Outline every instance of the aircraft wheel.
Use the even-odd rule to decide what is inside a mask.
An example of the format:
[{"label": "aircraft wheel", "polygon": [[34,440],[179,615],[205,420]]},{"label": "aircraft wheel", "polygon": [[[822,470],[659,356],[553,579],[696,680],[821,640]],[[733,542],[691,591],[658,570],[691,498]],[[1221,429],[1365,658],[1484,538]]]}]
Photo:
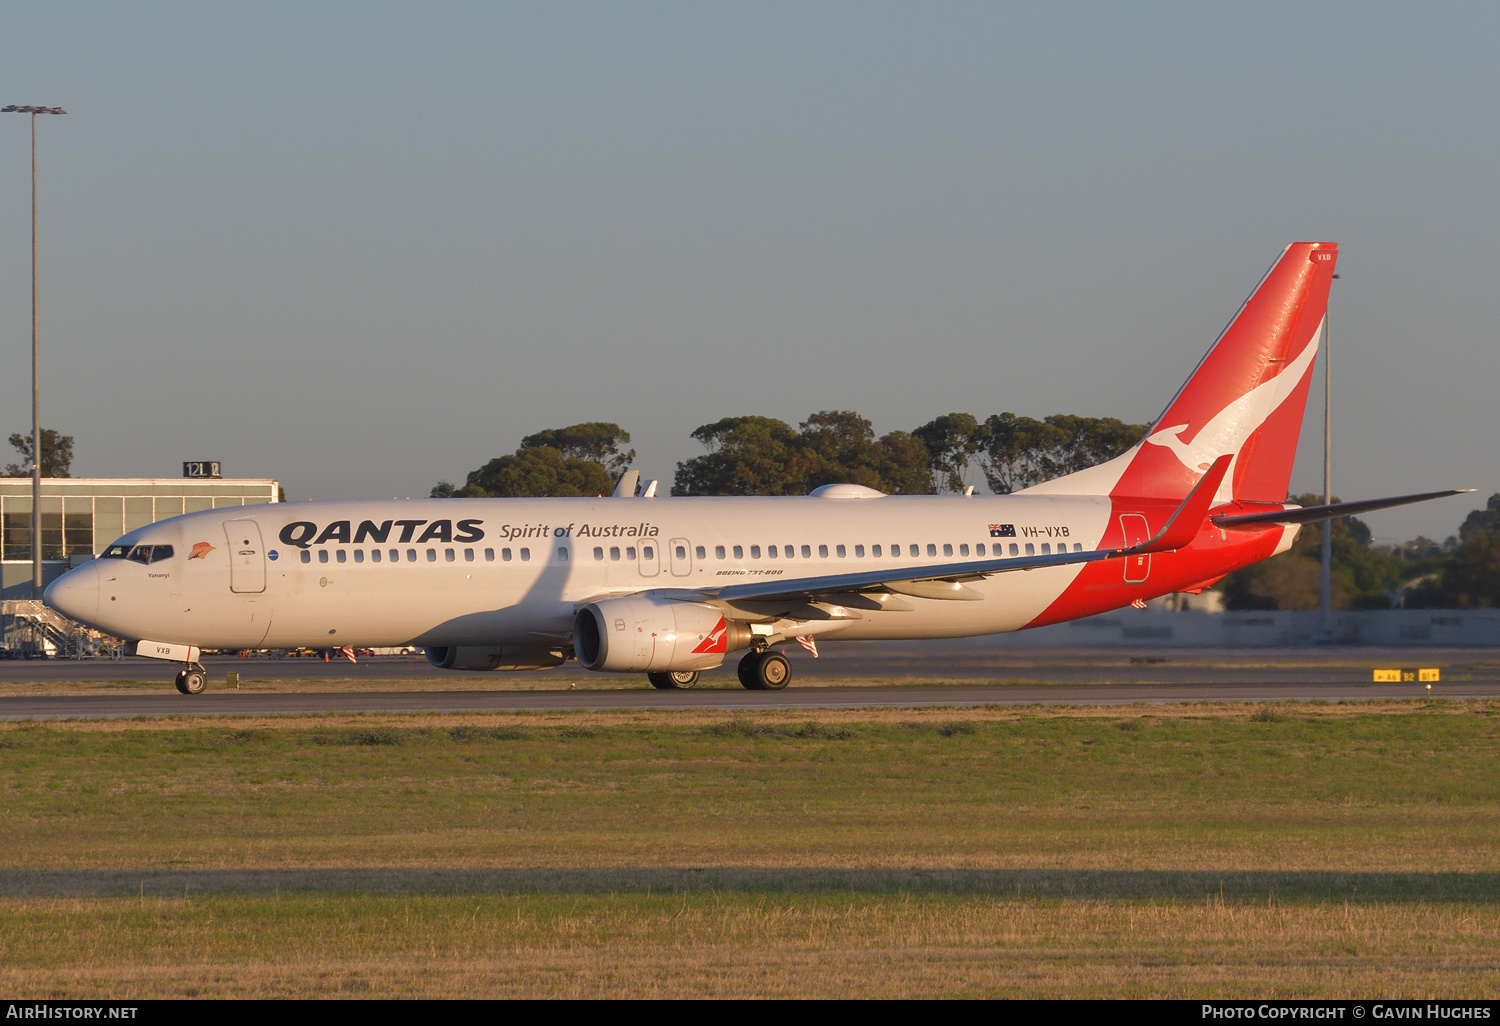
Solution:
[{"label": "aircraft wheel", "polygon": [[666,690],[677,689],[691,689],[699,679],[699,673],[695,671],[669,671],[647,673],[648,679],[654,688]]},{"label": "aircraft wheel", "polygon": [[207,682],[206,672],[199,667],[182,671],[177,675],[175,683],[178,691],[185,695],[196,695],[201,694],[205,691]]},{"label": "aircraft wheel", "polygon": [[775,651],[751,652],[739,664],[738,673],[743,686],[751,690],[782,690],[790,683],[791,671],[789,663],[783,655]]},{"label": "aircraft wheel", "polygon": [[761,686],[758,679],[758,664],[761,653],[753,650],[743,657],[737,667],[737,674],[743,687],[749,690],[760,690]]}]

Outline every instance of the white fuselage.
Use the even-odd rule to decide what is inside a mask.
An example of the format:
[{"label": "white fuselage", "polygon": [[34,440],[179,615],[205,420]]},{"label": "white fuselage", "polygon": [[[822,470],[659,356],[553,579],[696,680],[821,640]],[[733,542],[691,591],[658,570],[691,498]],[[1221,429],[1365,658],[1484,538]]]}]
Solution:
[{"label": "white fuselage", "polygon": [[[124,558],[97,559],[56,582],[48,600],[69,615],[118,636],[215,648],[425,645],[538,645],[565,641],[582,602],[643,591],[711,589],[754,580],[797,578],[975,559],[1100,545],[1112,512],[1108,496],[994,496],[496,499],[397,500],[275,504],[200,512],[160,522],[125,535],[118,546],[171,545],[173,556],[147,564]],[[841,639],[951,637],[1015,630],[1035,620],[1079,575],[1077,565],[1002,574],[969,583],[979,601],[950,601],[904,596],[833,626]],[[751,605],[741,612],[749,620],[764,612]]]}]

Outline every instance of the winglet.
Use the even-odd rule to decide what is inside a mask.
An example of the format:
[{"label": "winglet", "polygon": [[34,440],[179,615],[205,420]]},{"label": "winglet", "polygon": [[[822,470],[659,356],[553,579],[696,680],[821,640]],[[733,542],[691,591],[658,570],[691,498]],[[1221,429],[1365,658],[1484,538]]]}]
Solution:
[{"label": "winglet", "polygon": [[1207,519],[1208,511],[1234,458],[1234,454],[1224,454],[1217,458],[1156,536],[1141,545],[1122,550],[1121,555],[1174,550],[1186,547],[1194,540]]}]

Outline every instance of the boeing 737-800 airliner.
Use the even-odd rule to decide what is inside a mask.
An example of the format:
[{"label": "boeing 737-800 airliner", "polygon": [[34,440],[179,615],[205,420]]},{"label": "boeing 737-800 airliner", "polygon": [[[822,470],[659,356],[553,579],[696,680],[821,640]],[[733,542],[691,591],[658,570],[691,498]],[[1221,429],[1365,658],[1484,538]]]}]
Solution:
[{"label": "boeing 737-800 airliner", "polygon": [[743,649],[738,676],[748,689],[785,688],[791,669],[776,645],[791,638],[918,639],[1008,632],[1087,616],[1173,591],[1203,589],[1234,570],[1287,550],[1303,524],[1455,493],[1449,491],[1305,509],[1284,502],[1337,259],[1335,244],[1305,242],[1287,247],[1143,440],[1114,460],[1008,496],[896,496],[853,485],[829,484],[804,497],[633,497],[634,482],[611,498],[325,501],[212,510],[175,517],[128,533],[97,559],[64,574],[46,590],[46,603],[75,620],[136,642],[136,654],[180,662],[179,691],[202,692],[201,649],[420,645],[439,667],[463,670],[518,670],[556,666],[572,656],[589,671],[644,671],[657,688],[691,687],[698,674]]}]

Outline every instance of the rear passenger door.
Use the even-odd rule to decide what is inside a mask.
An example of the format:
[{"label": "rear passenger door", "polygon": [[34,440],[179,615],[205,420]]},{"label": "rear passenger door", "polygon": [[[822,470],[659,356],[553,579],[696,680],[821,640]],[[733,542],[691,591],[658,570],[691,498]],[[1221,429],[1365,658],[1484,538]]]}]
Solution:
[{"label": "rear passenger door", "polygon": [[[1147,520],[1142,514],[1121,514],[1120,519],[1123,535],[1123,543],[1126,548],[1145,543],[1151,537]],[[1140,584],[1146,581],[1150,573],[1151,554],[1133,554],[1125,558],[1124,579],[1125,584]]]}]

